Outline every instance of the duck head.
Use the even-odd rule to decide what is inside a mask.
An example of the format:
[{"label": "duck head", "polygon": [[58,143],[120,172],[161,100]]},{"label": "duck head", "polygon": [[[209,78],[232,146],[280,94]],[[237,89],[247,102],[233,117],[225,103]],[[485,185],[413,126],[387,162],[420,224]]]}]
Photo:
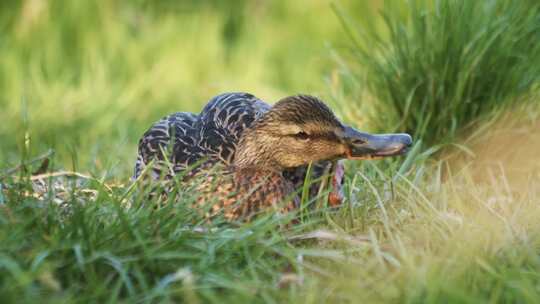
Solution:
[{"label": "duck head", "polygon": [[235,166],[247,166],[278,170],[306,165],[310,163],[325,160],[352,159],[372,159],[400,155],[406,153],[412,144],[412,137],[407,134],[371,134],[359,131],[342,123],[334,114],[329,107],[316,97],[305,95],[297,95],[284,98],[277,103],[254,123],[250,129],[246,130],[240,139],[234,161]]}]

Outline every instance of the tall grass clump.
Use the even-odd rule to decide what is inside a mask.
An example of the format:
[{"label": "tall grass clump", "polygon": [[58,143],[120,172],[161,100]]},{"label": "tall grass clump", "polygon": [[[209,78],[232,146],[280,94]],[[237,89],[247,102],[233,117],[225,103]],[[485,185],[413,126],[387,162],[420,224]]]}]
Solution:
[{"label": "tall grass clump", "polygon": [[344,14],[337,12],[354,42],[354,59],[358,64],[357,70],[364,80],[369,93],[375,100],[369,107],[374,128],[388,131],[389,125],[412,134],[430,144],[450,142],[459,130],[470,126],[480,118],[517,102],[515,97],[526,94],[533,88],[540,78],[540,3],[533,1],[490,0],[486,1],[457,1],[441,0],[433,1],[413,0],[405,4],[394,1],[387,1],[381,11],[385,26],[381,30],[364,26],[359,30],[354,29],[354,22]]}]

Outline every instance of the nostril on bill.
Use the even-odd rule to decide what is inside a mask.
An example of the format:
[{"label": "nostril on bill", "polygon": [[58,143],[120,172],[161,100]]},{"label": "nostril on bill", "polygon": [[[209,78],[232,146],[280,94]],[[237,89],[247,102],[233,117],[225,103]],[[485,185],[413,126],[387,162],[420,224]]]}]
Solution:
[{"label": "nostril on bill", "polygon": [[366,143],[366,141],[361,139],[355,139],[354,141],[353,139],[353,144],[357,145],[361,145]]}]

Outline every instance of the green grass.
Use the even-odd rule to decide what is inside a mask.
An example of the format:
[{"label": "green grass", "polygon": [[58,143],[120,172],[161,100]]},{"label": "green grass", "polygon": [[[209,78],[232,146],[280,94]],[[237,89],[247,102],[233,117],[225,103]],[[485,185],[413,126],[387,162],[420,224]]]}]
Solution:
[{"label": "green grass", "polygon": [[362,26],[353,21],[338,7],[337,11],[352,39],[353,55],[360,63],[356,68],[356,76],[364,79],[369,92],[377,101],[364,107],[370,108],[371,120],[377,130],[386,130],[390,127],[411,133],[417,138],[421,138],[430,145],[454,141],[465,128],[473,129],[478,121],[502,109],[514,106],[518,96],[526,94],[538,83],[540,75],[540,44],[536,43],[540,38],[539,22],[540,6],[537,1],[519,1],[497,0],[481,1],[411,0],[404,6],[402,1],[388,1],[381,11],[385,26],[374,27],[374,23]]},{"label": "green grass", "polygon": [[[523,10],[534,3],[535,2],[474,1],[396,2],[339,2],[337,17],[326,1],[231,2],[230,6],[218,1],[191,2],[101,1],[96,3],[68,1],[10,1],[0,3],[0,140],[0,303],[73,303],[77,302],[292,303],[535,303],[540,296],[540,168],[538,162],[540,120],[537,45],[533,43],[538,32],[538,9]],[[418,143],[408,156],[391,160],[348,162],[344,205],[338,209],[302,210],[299,226],[270,214],[248,223],[208,222],[188,204],[198,196],[187,184],[177,188],[181,202],[157,207],[141,188],[129,186],[138,138],[154,120],[175,110],[196,111],[214,94],[239,90],[248,91],[270,101],[299,92],[317,94],[329,101],[338,114],[352,124],[385,131],[410,130]],[[55,151],[50,169],[82,172],[78,178],[68,176],[44,178],[54,189],[43,195],[30,180],[48,149]],[[374,25],[379,34],[365,36],[354,46],[359,57],[344,56],[355,28],[341,26],[339,17],[363,26]],[[433,151],[449,141],[462,149],[446,149],[435,157]],[[466,46],[472,57],[460,54]],[[381,8],[386,20],[375,13]]]},{"label": "green grass", "polygon": [[[127,188],[122,185],[106,191],[98,180],[87,181],[80,188],[95,189],[100,193],[93,201],[76,192],[68,201],[70,213],[46,199],[42,201],[21,194],[28,183],[5,183],[10,188],[3,192],[5,202],[0,211],[1,265],[0,294],[3,302],[32,301],[40,297],[52,302],[67,301],[139,301],[236,302],[240,301],[257,302],[392,302],[397,301],[420,302],[533,302],[540,296],[538,250],[540,243],[540,214],[538,208],[540,169],[529,148],[540,148],[537,116],[535,120],[515,122],[513,128],[494,127],[490,134],[474,143],[480,147],[497,147],[505,136],[500,133],[518,131],[520,138],[512,137],[513,141],[529,143],[503,155],[487,155],[483,162],[468,159],[452,164],[441,161],[431,163],[419,162],[403,176],[393,175],[394,169],[368,162],[351,167],[346,192],[347,204],[338,210],[327,210],[307,215],[303,225],[287,226],[287,219],[264,217],[252,223],[228,224],[218,221],[207,223],[187,204],[196,195],[187,188],[179,190],[184,204],[170,204],[155,210],[142,194],[125,195]],[[123,208],[123,198],[129,198],[131,208]],[[523,132],[524,128],[536,137],[531,141]],[[527,176],[523,172],[517,163],[526,168]]]}]

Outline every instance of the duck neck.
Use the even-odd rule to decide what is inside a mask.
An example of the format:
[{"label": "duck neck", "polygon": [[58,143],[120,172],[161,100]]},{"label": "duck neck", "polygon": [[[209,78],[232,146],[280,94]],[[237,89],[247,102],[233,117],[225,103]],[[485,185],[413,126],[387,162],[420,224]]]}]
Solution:
[{"label": "duck neck", "polygon": [[242,135],[238,143],[233,163],[233,166],[240,169],[254,168],[263,171],[282,172],[284,169],[275,161],[272,144],[264,140],[265,136],[258,134],[257,130],[249,130]]}]

